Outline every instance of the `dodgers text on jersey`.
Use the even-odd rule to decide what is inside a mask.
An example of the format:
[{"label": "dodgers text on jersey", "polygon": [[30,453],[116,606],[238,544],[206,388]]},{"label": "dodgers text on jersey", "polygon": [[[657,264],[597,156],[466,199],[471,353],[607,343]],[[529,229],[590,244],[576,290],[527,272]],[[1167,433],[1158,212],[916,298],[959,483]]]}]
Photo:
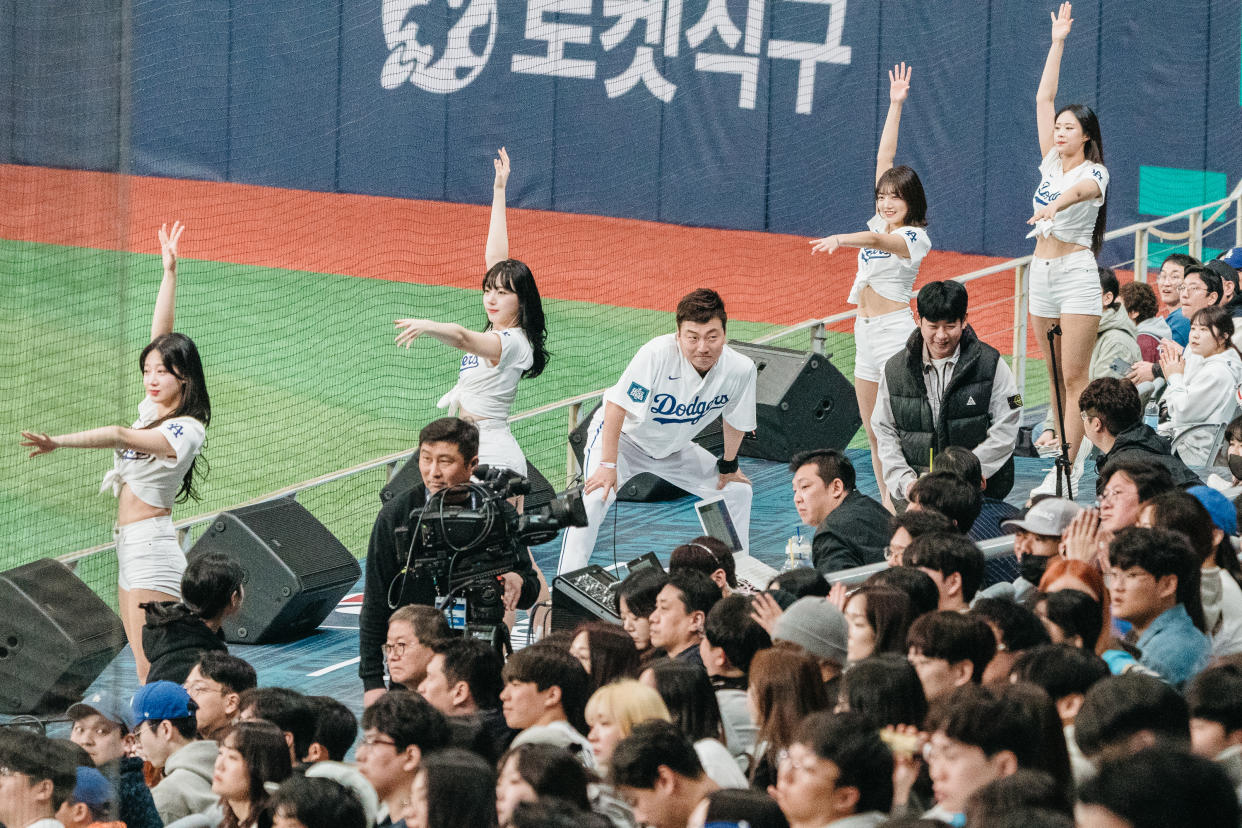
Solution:
[{"label": "dodgers text on jersey", "polygon": [[697,395],[687,403],[681,404],[672,394],[656,394],[653,400],[653,404],[650,410],[653,415],[652,420],[659,423],[686,423],[695,424],[712,412],[723,409],[729,401],[728,394],[720,394],[707,401],[700,400]]}]

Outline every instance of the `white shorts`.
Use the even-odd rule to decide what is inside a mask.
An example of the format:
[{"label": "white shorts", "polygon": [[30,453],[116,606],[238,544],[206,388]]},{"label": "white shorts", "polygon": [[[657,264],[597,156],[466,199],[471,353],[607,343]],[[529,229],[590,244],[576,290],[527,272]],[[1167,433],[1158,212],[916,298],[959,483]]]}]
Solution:
[{"label": "white shorts", "polygon": [[479,446],[479,463],[495,468],[499,467],[513,470],[524,476],[528,476],[527,461],[506,420],[492,419],[474,421],[479,430],[480,437]]},{"label": "white shorts", "polygon": [[912,311],[909,307],[878,316],[866,318],[860,316],[855,319],[854,334],[856,351],[855,356],[854,375],[856,379],[879,383],[887,361],[904,348],[911,333],[916,326]]},{"label": "white shorts", "polygon": [[156,591],[180,598],[180,581],[186,566],[186,558],[177,538],[177,533],[169,516],[160,516],[113,528],[118,560],[118,586],[124,590],[143,589]]},{"label": "white shorts", "polygon": [[1063,314],[1102,316],[1102,296],[1096,259],[1090,250],[1082,250],[1054,259],[1033,258],[1030,267],[1029,313],[1040,318],[1057,319]]}]

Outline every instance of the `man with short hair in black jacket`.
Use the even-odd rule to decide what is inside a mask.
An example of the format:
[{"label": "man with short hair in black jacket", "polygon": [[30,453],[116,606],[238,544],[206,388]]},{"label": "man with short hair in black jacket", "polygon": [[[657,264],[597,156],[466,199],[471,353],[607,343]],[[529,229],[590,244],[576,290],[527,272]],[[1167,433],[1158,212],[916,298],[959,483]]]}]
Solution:
[{"label": "man with short hair in black jacket", "polygon": [[[1079,399],[1079,407],[1084,421],[1085,435],[1100,452],[1095,461],[1098,474],[1111,461],[1124,459],[1150,462],[1168,469],[1176,487],[1183,488],[1195,485],[1202,485],[1203,481],[1178,457],[1171,452],[1170,444],[1142,420],[1142,405],[1136,388],[1129,380],[1101,376],[1087,385]],[[1103,489],[1105,479],[1101,474],[1097,480],[1097,494]]]},{"label": "man with short hair in black jacket", "polygon": [[821,449],[798,454],[791,460],[790,469],[793,473],[794,504],[803,523],[816,528],[812,543],[814,566],[824,575],[845,569],[883,561],[885,548],[889,539],[889,514],[880,503],[855,489],[855,471],[851,462],[842,452],[830,449]]}]

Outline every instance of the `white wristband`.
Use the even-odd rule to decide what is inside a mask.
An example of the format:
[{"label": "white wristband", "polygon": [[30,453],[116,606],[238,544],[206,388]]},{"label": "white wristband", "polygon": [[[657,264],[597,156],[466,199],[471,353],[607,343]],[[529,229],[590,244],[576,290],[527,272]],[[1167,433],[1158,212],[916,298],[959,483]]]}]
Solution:
[{"label": "white wristband", "polygon": [[618,465],[614,462],[600,461],[599,466],[610,469],[616,469]]}]

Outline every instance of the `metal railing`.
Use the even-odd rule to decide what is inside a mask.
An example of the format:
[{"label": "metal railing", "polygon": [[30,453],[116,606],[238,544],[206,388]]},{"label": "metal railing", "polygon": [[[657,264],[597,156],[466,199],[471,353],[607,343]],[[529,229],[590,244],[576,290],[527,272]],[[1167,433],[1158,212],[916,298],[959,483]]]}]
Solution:
[{"label": "metal railing", "polygon": [[[1210,235],[1234,226],[1234,243],[1222,247],[1242,246],[1242,184],[1241,180],[1229,196],[1167,216],[1113,230],[1105,235],[1105,241],[1134,236],[1134,258],[1113,265],[1123,269],[1132,266],[1138,280],[1147,281],[1149,243],[1153,237],[1160,241],[1185,243],[1190,255],[1201,258],[1205,226],[1213,226]],[[284,487],[223,509],[182,519],[174,523],[184,544],[190,529],[211,523],[219,513],[285,497],[297,497],[300,493],[382,467],[388,467],[391,475],[399,465],[414,455],[417,449],[407,449]],[[1026,358],[1028,347],[1027,303],[1028,293],[1027,275],[1033,256],[1025,255],[953,278],[957,281],[966,283],[1007,271],[1013,271],[1014,327],[1012,345],[1012,368],[1018,387],[1025,392]],[[810,333],[813,352],[823,353],[829,327],[847,322],[857,316],[854,309],[815,319],[810,319],[756,338],[754,343],[765,344],[805,330]],[[518,422],[565,409],[567,413],[566,436],[579,424],[583,405],[601,399],[607,388],[597,390],[553,402],[512,416],[509,422]],[[56,558],[63,563],[72,564],[97,553],[115,549],[115,543],[107,543],[70,552]],[[577,459],[566,440],[566,480],[577,474]],[[1185,231],[1171,232],[1158,229],[1165,225],[1183,220],[1188,223]],[[1216,222],[1231,206],[1234,214],[1233,220]]]}]

